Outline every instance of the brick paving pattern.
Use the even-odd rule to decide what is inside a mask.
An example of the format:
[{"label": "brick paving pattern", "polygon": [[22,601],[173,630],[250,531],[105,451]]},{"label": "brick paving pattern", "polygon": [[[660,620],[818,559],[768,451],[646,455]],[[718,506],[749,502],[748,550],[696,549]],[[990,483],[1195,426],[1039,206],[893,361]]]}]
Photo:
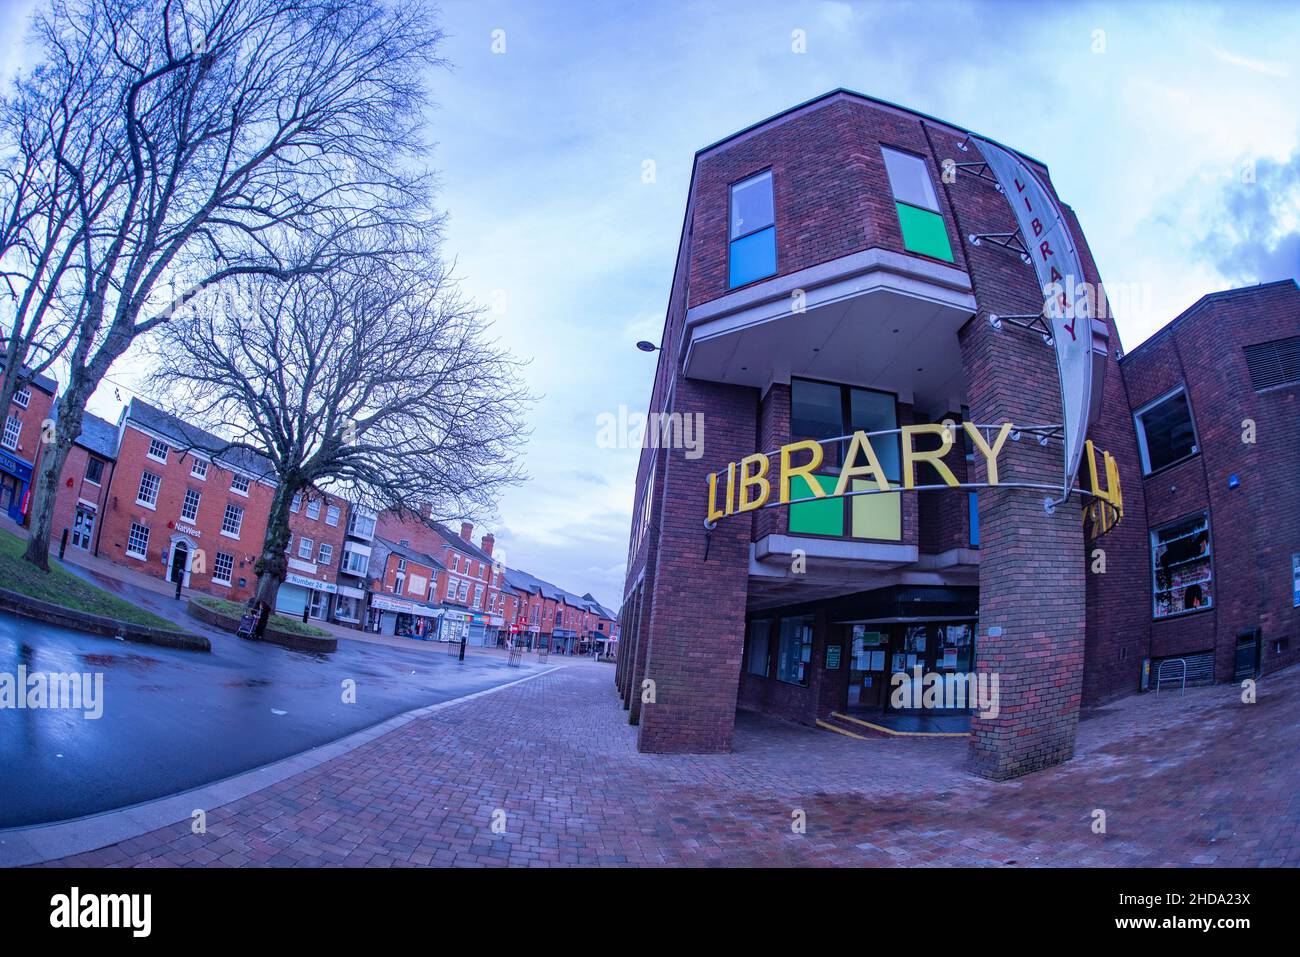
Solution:
[{"label": "brick paving pattern", "polygon": [[[1063,765],[999,784],[966,772],[967,743],[960,739],[853,739],[746,712],[738,717],[733,754],[700,756],[639,754],[606,666],[582,662],[416,721],[330,762],[219,809],[209,809],[206,835],[191,834],[188,820],[125,842],[57,862],[62,865],[163,866],[252,866],[875,865],[1296,866],[1300,861],[1300,773],[1293,758],[1300,743],[1300,669],[1290,669],[1263,682],[1257,705],[1242,705],[1234,685],[1128,698],[1090,715],[1080,724],[1076,758]],[[792,811],[807,813],[806,834],[791,832]],[[1106,811],[1106,834],[1093,834],[1093,809]],[[505,810],[505,834],[492,833],[495,810]]]}]

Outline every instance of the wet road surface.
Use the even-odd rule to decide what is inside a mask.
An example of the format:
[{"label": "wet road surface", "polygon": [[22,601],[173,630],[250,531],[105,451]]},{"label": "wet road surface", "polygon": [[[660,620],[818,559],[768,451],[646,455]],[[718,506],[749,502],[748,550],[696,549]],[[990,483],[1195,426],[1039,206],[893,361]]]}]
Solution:
[{"label": "wet road surface", "polygon": [[[0,675],[17,675],[21,665],[29,672],[103,674],[103,715],[94,721],[73,710],[0,708],[0,828],[59,821],[151,800],[221,779],[319,746],[407,711],[493,687],[541,670],[534,662],[512,669],[496,656],[471,655],[462,663],[438,650],[406,650],[344,639],[331,656],[297,652],[264,643],[246,642],[177,614],[173,605],[168,616],[211,638],[212,653],[174,650],[87,635],[23,618],[0,614]],[[141,592],[137,602],[160,612],[168,599]],[[355,703],[344,703],[344,682],[355,681]]]}]

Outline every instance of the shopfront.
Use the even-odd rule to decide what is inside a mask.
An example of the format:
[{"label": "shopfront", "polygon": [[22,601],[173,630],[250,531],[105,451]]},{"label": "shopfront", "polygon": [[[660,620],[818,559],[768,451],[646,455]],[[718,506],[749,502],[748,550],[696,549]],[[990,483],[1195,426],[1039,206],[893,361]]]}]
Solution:
[{"label": "shopfront", "polygon": [[290,571],[278,592],[276,600],[276,611],[288,615],[299,617],[306,611],[309,617],[320,620],[326,619],[329,614],[330,597],[337,592],[337,584],[309,578]]},{"label": "shopfront", "polygon": [[366,630],[377,633],[420,640],[436,640],[439,636],[439,622],[445,612],[441,609],[419,603],[372,593]]},{"label": "shopfront", "polygon": [[13,521],[20,524],[24,522],[33,470],[32,464],[9,452],[0,450],[0,512],[4,512]]}]

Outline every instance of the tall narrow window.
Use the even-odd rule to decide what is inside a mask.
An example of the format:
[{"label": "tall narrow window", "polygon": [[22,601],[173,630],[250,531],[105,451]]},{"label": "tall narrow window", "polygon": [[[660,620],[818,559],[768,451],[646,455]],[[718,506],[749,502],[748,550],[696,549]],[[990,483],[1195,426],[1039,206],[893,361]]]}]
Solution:
[{"label": "tall narrow window", "polygon": [[1203,511],[1190,517],[1152,531],[1153,587],[1153,617],[1162,618],[1210,608],[1213,602],[1212,589],[1213,579],[1210,536],[1207,513]]},{"label": "tall narrow window", "polygon": [[813,644],[813,615],[782,618],[780,625],[777,670],[777,677],[780,681],[807,686],[811,672],[811,656]]},{"label": "tall narrow window", "polygon": [[729,287],[734,288],[774,274],[777,267],[772,178],[770,169],[731,186],[729,226]]},{"label": "tall narrow window", "polygon": [[925,161],[917,156],[882,147],[882,151],[900,223],[905,249],[950,262],[954,259],[945,224],[940,212],[936,193]]}]

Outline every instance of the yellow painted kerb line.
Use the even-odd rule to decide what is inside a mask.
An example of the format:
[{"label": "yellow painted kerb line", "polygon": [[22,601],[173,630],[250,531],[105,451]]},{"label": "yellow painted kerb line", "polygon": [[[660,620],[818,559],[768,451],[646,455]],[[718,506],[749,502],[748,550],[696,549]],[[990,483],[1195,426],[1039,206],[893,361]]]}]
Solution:
[{"label": "yellow painted kerb line", "polygon": [[968,737],[968,732],[919,732],[899,731],[875,724],[837,712],[832,712],[832,716],[838,719],[851,722],[878,732],[893,736],[930,737]]}]

